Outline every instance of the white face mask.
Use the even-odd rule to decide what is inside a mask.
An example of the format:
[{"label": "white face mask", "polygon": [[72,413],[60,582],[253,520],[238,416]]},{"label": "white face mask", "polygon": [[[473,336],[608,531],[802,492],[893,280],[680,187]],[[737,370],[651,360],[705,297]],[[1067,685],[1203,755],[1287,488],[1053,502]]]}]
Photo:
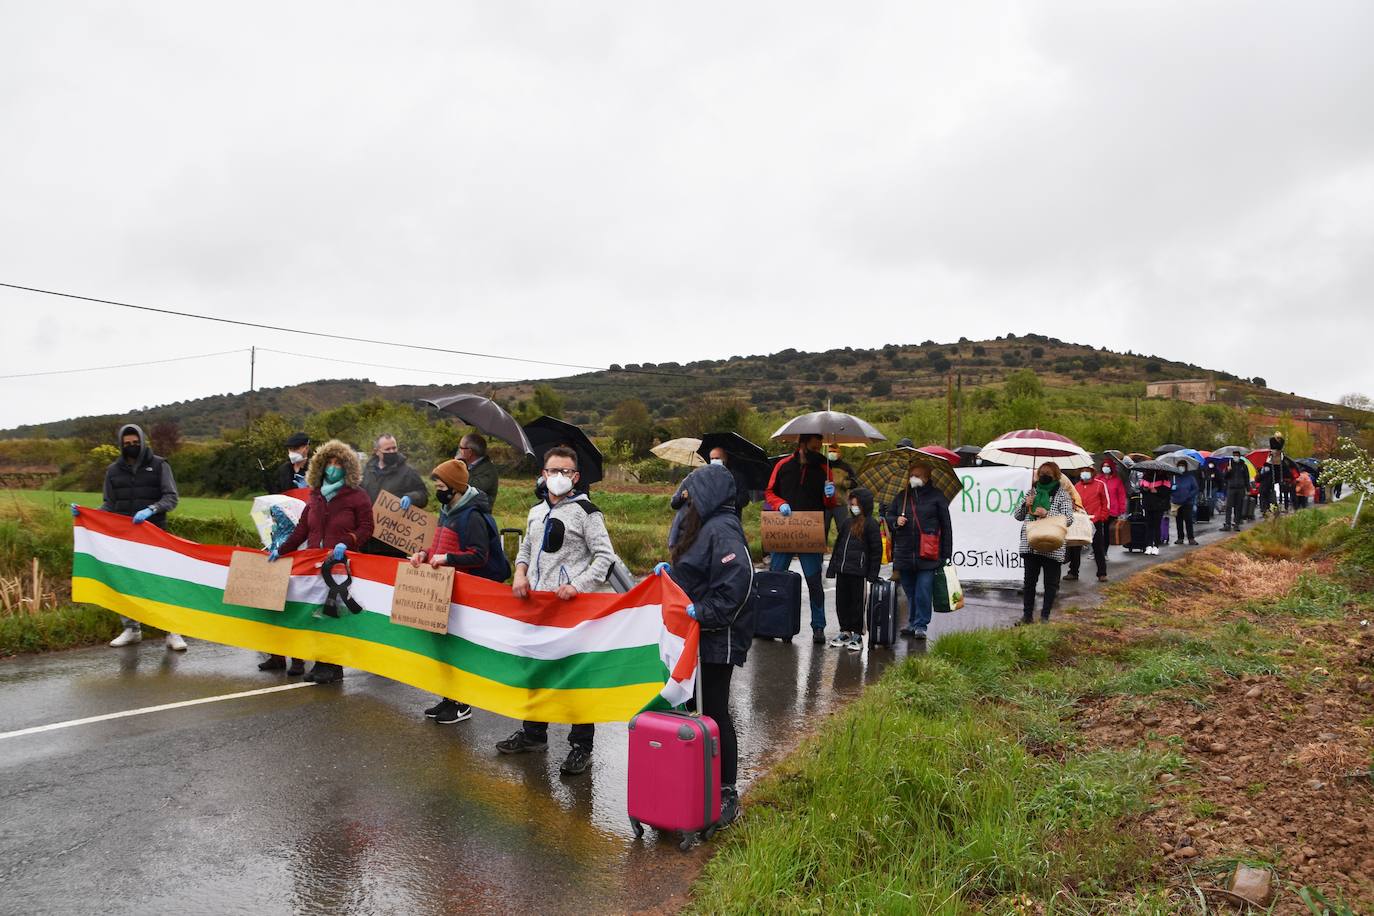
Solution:
[{"label": "white face mask", "polygon": [[827,457],[830,462],[835,462],[839,460],[841,456],[836,452],[832,451],[827,453]]},{"label": "white face mask", "polygon": [[1110,466],[1102,466],[1102,474],[1111,474],[1112,470]]},{"label": "white face mask", "polygon": [[288,460],[293,464],[301,462],[305,460],[305,455],[296,451],[288,451]]},{"label": "white face mask", "polygon": [[851,515],[855,516],[859,516],[861,513],[861,507],[857,505],[851,505],[850,508]]},{"label": "white face mask", "polygon": [[723,466],[724,464],[724,460],[720,458],[714,458],[710,459],[710,465]]},{"label": "white face mask", "polygon": [[1091,472],[1083,472],[1081,475],[1081,479],[1085,482],[1091,481],[1093,476]]},{"label": "white face mask", "polygon": [[562,475],[554,475],[546,478],[548,490],[552,495],[561,497],[573,489],[573,482],[569,477]]},{"label": "white face mask", "polygon": [[912,488],[919,488],[925,485],[925,480],[917,476],[911,476],[909,479],[909,483]]}]

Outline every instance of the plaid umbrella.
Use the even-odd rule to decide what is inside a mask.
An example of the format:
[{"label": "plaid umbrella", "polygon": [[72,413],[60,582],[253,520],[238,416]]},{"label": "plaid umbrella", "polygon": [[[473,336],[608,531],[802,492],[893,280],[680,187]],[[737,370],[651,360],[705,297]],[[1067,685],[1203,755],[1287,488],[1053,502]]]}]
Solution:
[{"label": "plaid umbrella", "polygon": [[1046,461],[1054,461],[1063,470],[1092,467],[1093,457],[1071,440],[1057,433],[1035,429],[1009,431],[983,447],[980,457],[998,464],[1035,470]]},{"label": "plaid umbrella", "polygon": [[876,502],[890,504],[898,500],[909,487],[909,469],[912,463],[923,464],[931,468],[931,483],[951,502],[962,490],[963,484],[947,460],[921,449],[903,447],[886,451],[871,453],[864,458],[857,472],[857,477],[860,485],[874,492]]}]

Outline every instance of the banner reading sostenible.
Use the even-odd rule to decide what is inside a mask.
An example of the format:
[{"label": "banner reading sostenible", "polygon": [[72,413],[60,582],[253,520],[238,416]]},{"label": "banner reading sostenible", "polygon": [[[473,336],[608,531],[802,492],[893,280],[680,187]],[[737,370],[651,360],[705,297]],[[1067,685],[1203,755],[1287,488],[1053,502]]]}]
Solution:
[{"label": "banner reading sostenible", "polygon": [[951,521],[954,532],[954,560],[961,582],[998,584],[1019,583],[1023,578],[1023,566],[1019,553],[1020,524],[1011,515],[1024,498],[1031,474],[1025,469],[1002,467],[977,467],[956,470],[965,488],[950,504]]},{"label": "banner reading sostenible", "polygon": [[184,635],[271,653],[320,660],[364,670],[513,718],[564,723],[623,722],[644,708],[665,708],[685,702],[693,694],[699,627],[686,615],[687,596],[666,576],[650,576],[626,594],[584,594],[566,602],[547,592],[518,600],[507,586],[467,575],[455,575],[447,633],[432,633],[389,620],[397,559],[351,554],[352,595],[365,609],[357,615],[341,609],[341,617],[316,616],[329,592],[317,569],[328,550],[299,551],[281,559],[292,571],[284,612],[229,605],[222,600],[232,554],[249,548],[197,544],[121,515],[85,508],[74,522],[73,600],[97,604],[137,620]]}]

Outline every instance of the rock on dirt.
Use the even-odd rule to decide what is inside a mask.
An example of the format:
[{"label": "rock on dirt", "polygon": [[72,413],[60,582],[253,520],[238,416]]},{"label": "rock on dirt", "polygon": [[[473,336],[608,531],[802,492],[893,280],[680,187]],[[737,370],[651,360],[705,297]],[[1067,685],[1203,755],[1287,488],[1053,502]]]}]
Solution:
[{"label": "rock on dirt", "polygon": [[1272,898],[1272,876],[1268,870],[1244,865],[1239,865],[1232,876],[1228,889],[1232,893],[1260,907],[1268,906]]}]

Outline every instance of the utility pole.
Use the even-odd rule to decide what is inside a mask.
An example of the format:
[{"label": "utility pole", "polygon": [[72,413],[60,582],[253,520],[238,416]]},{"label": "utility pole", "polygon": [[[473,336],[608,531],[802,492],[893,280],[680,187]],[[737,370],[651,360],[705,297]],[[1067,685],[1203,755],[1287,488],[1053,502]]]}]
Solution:
[{"label": "utility pole", "polygon": [[962,422],[962,373],[958,373],[956,381],[956,438],[961,446],[964,442]]},{"label": "utility pole", "polygon": [[946,424],[947,428],[946,433],[946,448],[952,448],[953,404],[953,374],[948,372],[946,379],[947,383]]},{"label": "utility pole", "polygon": [[247,410],[247,424],[251,425],[253,418],[253,410],[255,399],[255,364],[256,346],[250,346],[250,389]]}]

